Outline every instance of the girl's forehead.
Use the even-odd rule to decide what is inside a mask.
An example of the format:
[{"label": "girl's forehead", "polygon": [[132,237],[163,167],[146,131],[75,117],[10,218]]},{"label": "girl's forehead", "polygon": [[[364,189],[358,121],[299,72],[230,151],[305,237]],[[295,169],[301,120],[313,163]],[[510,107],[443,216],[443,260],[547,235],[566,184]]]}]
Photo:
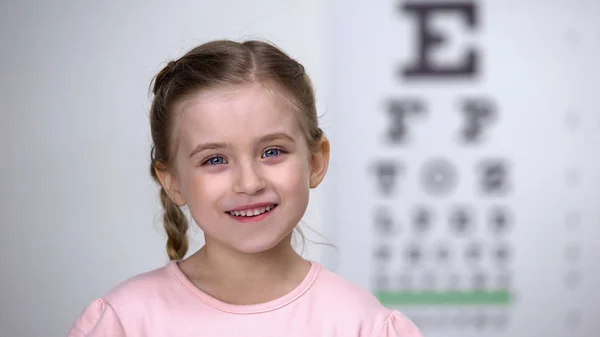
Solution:
[{"label": "girl's forehead", "polygon": [[227,118],[229,112],[239,112],[256,113],[257,116],[262,115],[256,112],[287,112],[295,110],[293,104],[281,93],[277,90],[270,87],[266,87],[259,83],[245,85],[227,86],[198,91],[187,96],[178,102],[174,107],[174,111],[179,118],[197,118],[212,114],[216,114],[223,118]]},{"label": "girl's forehead", "polygon": [[182,137],[192,141],[199,138],[245,134],[249,136],[253,134],[258,135],[267,132],[272,129],[284,130],[296,134],[299,128],[294,107],[291,103],[275,91],[258,83],[250,85],[218,88],[202,91],[187,97],[176,105],[173,111],[178,115],[176,127]]}]

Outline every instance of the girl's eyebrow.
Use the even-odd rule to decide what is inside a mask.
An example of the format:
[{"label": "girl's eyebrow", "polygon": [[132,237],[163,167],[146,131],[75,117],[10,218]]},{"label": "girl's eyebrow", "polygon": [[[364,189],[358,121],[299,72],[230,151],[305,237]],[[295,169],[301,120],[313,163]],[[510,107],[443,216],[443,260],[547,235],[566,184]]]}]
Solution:
[{"label": "girl's eyebrow", "polygon": [[195,147],[191,152],[189,156],[189,158],[193,157],[196,154],[202,151],[209,150],[221,149],[226,148],[232,144],[224,143],[204,143],[206,144],[201,144]]},{"label": "girl's eyebrow", "polygon": [[283,132],[277,132],[279,133],[274,133],[266,135],[260,138],[259,143],[270,142],[270,141],[279,140],[285,140],[290,142],[295,143],[294,139],[290,136],[287,134]]},{"label": "girl's eyebrow", "polygon": [[[204,144],[200,144],[193,149],[190,154],[189,158],[193,157],[196,154],[203,151],[208,150],[222,149],[224,148],[231,147],[231,143],[206,143]],[[258,143],[262,143],[267,142],[278,140],[283,140],[295,143],[294,139],[286,133],[282,132],[279,132],[270,134],[264,136],[259,139]]]}]

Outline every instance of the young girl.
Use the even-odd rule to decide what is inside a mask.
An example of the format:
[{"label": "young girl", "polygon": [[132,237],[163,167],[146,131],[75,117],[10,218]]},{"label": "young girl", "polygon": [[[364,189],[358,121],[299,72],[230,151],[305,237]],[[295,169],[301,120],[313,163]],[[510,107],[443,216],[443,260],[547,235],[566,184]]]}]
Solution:
[{"label": "young girl", "polygon": [[[362,337],[421,337],[420,333],[410,320],[398,312],[385,308],[373,295],[296,253],[291,244],[292,232],[304,215],[309,199],[309,190],[320,184],[328,168],[330,144],[318,125],[313,88],[303,66],[272,45],[262,42],[215,41],[198,46],[176,61],[172,61],[156,76],[153,88],[154,98],[150,112],[153,147],[151,153],[151,175],[161,186],[160,197],[164,210],[164,226],[168,235],[167,251],[171,261],[166,266],[134,277],[122,283],[105,296],[92,302],[72,327],[69,337],[119,337],[123,336],[190,337],[216,336],[275,337],[357,336]],[[180,207],[188,207],[193,218],[205,234],[205,246],[186,259],[188,222]]]}]

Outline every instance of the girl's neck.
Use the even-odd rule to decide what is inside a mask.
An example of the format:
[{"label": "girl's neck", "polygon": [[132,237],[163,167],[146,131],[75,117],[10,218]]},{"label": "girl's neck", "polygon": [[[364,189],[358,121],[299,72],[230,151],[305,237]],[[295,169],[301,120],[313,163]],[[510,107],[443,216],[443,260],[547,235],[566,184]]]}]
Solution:
[{"label": "girl's neck", "polygon": [[227,248],[208,240],[205,246],[180,264],[181,269],[193,283],[206,293],[224,302],[235,304],[252,304],[263,303],[281,297],[296,288],[304,279],[310,268],[310,263],[302,258],[291,246],[291,234],[276,246],[268,251],[252,254],[241,253]]}]

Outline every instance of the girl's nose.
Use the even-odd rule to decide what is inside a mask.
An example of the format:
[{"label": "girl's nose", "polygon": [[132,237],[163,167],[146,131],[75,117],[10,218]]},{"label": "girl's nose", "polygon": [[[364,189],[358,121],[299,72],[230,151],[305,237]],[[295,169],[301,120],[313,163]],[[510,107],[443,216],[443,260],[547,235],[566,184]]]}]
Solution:
[{"label": "girl's nose", "polygon": [[265,189],[266,185],[266,181],[263,177],[262,173],[255,163],[241,165],[237,171],[237,176],[235,181],[234,188],[235,193],[245,194],[249,195],[253,195],[258,193]]}]

